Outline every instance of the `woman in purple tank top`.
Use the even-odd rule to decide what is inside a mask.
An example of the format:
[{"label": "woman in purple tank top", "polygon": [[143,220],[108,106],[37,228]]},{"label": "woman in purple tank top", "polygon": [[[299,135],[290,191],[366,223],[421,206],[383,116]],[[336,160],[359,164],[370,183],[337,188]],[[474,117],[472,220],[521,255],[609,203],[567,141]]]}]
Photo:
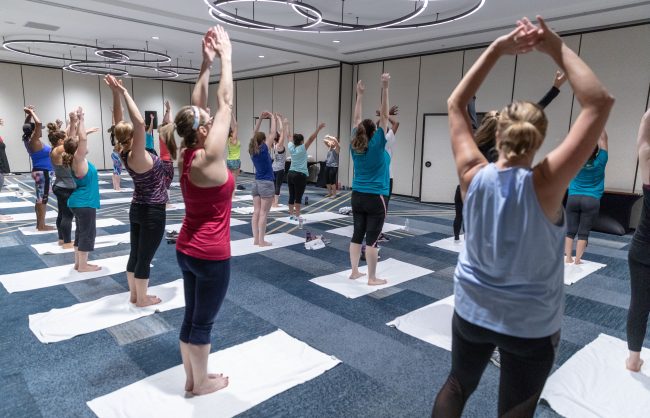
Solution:
[{"label": "woman in purple tank top", "polygon": [[[130,208],[130,237],[131,249],[126,271],[130,292],[130,302],[139,308],[160,303],[160,298],[147,294],[150,274],[150,264],[158,248],[164,234],[166,218],[167,190],[173,178],[173,162],[164,161],[156,155],[145,149],[145,126],[143,118],[135,103],[122,83],[112,76],[106,76],[105,81],[113,93],[113,106],[116,123],[114,132],[121,158],[134,183],[133,199]],[[122,120],[121,99],[125,100],[132,124]],[[175,143],[171,147],[175,156]]]}]

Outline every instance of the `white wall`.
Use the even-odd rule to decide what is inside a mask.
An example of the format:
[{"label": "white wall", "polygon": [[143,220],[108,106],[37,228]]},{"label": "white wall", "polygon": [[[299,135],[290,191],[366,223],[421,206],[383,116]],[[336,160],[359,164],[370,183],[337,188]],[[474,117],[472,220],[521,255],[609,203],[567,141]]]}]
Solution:
[{"label": "white wall", "polygon": [[241,145],[241,167],[242,171],[252,173],[253,169],[252,161],[247,156],[248,143],[254,128],[254,101],[253,80],[243,80],[237,82],[237,110],[238,134]]},{"label": "white wall", "polygon": [[[325,128],[321,131],[316,143],[312,145],[318,161],[322,161],[326,160],[328,149],[322,140],[326,134],[338,137],[338,123],[339,113],[338,109],[339,99],[339,83],[340,73],[339,68],[318,70],[318,94],[317,117],[318,123],[325,123]],[[347,152],[347,147],[342,152]]]},{"label": "white wall", "polygon": [[[305,142],[316,128],[318,123],[318,71],[312,71],[295,74],[294,105],[294,133],[303,134]],[[315,156],[316,148],[313,143],[308,150],[308,155]]]},{"label": "white wall", "polygon": [[23,111],[24,105],[21,69],[21,65],[8,64],[0,63],[0,72],[2,80],[0,83],[0,117],[4,122],[4,126],[0,127],[0,133],[6,145],[6,153],[12,172],[27,171],[31,169],[29,158],[21,140],[22,134],[22,127],[25,115]]}]

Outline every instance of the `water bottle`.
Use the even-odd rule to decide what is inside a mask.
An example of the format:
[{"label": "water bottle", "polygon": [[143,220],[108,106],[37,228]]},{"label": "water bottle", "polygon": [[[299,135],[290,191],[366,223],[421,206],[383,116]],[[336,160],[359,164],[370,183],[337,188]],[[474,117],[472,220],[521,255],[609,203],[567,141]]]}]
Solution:
[{"label": "water bottle", "polygon": [[309,205],[308,198],[308,196],[305,196],[304,203],[305,206]]},{"label": "water bottle", "polygon": [[409,218],[406,218],[404,226],[404,231],[409,232],[410,228]]},{"label": "water bottle", "polygon": [[298,223],[299,229],[303,229],[303,218],[299,216],[298,219]]}]

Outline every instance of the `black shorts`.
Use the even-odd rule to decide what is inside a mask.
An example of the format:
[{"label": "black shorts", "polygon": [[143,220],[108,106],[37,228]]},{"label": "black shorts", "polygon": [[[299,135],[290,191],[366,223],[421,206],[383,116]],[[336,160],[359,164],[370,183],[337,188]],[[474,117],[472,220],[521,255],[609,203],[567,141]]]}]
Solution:
[{"label": "black shorts", "polygon": [[351,242],[357,244],[362,244],[364,237],[367,245],[376,247],[378,243],[378,239],[383,227],[386,215],[386,201],[385,196],[354,191],[353,190],[351,200],[354,224],[354,230]]},{"label": "black shorts", "polygon": [[338,167],[333,167],[327,166],[326,169],[326,184],[331,185],[336,185],[337,183]]}]

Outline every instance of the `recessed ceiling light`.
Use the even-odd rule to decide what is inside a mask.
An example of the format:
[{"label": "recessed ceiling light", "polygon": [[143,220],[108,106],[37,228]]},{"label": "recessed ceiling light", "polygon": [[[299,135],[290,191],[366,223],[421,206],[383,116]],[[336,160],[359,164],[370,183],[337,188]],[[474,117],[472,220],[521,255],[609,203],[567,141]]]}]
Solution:
[{"label": "recessed ceiling light", "polygon": [[335,43],[339,43],[342,41],[338,40],[334,40],[331,42]]},{"label": "recessed ceiling light", "polygon": [[258,58],[265,58],[265,56],[263,55],[259,55]]},{"label": "recessed ceiling light", "polygon": [[152,39],[157,40],[159,40],[159,37],[157,36],[152,36]]}]

